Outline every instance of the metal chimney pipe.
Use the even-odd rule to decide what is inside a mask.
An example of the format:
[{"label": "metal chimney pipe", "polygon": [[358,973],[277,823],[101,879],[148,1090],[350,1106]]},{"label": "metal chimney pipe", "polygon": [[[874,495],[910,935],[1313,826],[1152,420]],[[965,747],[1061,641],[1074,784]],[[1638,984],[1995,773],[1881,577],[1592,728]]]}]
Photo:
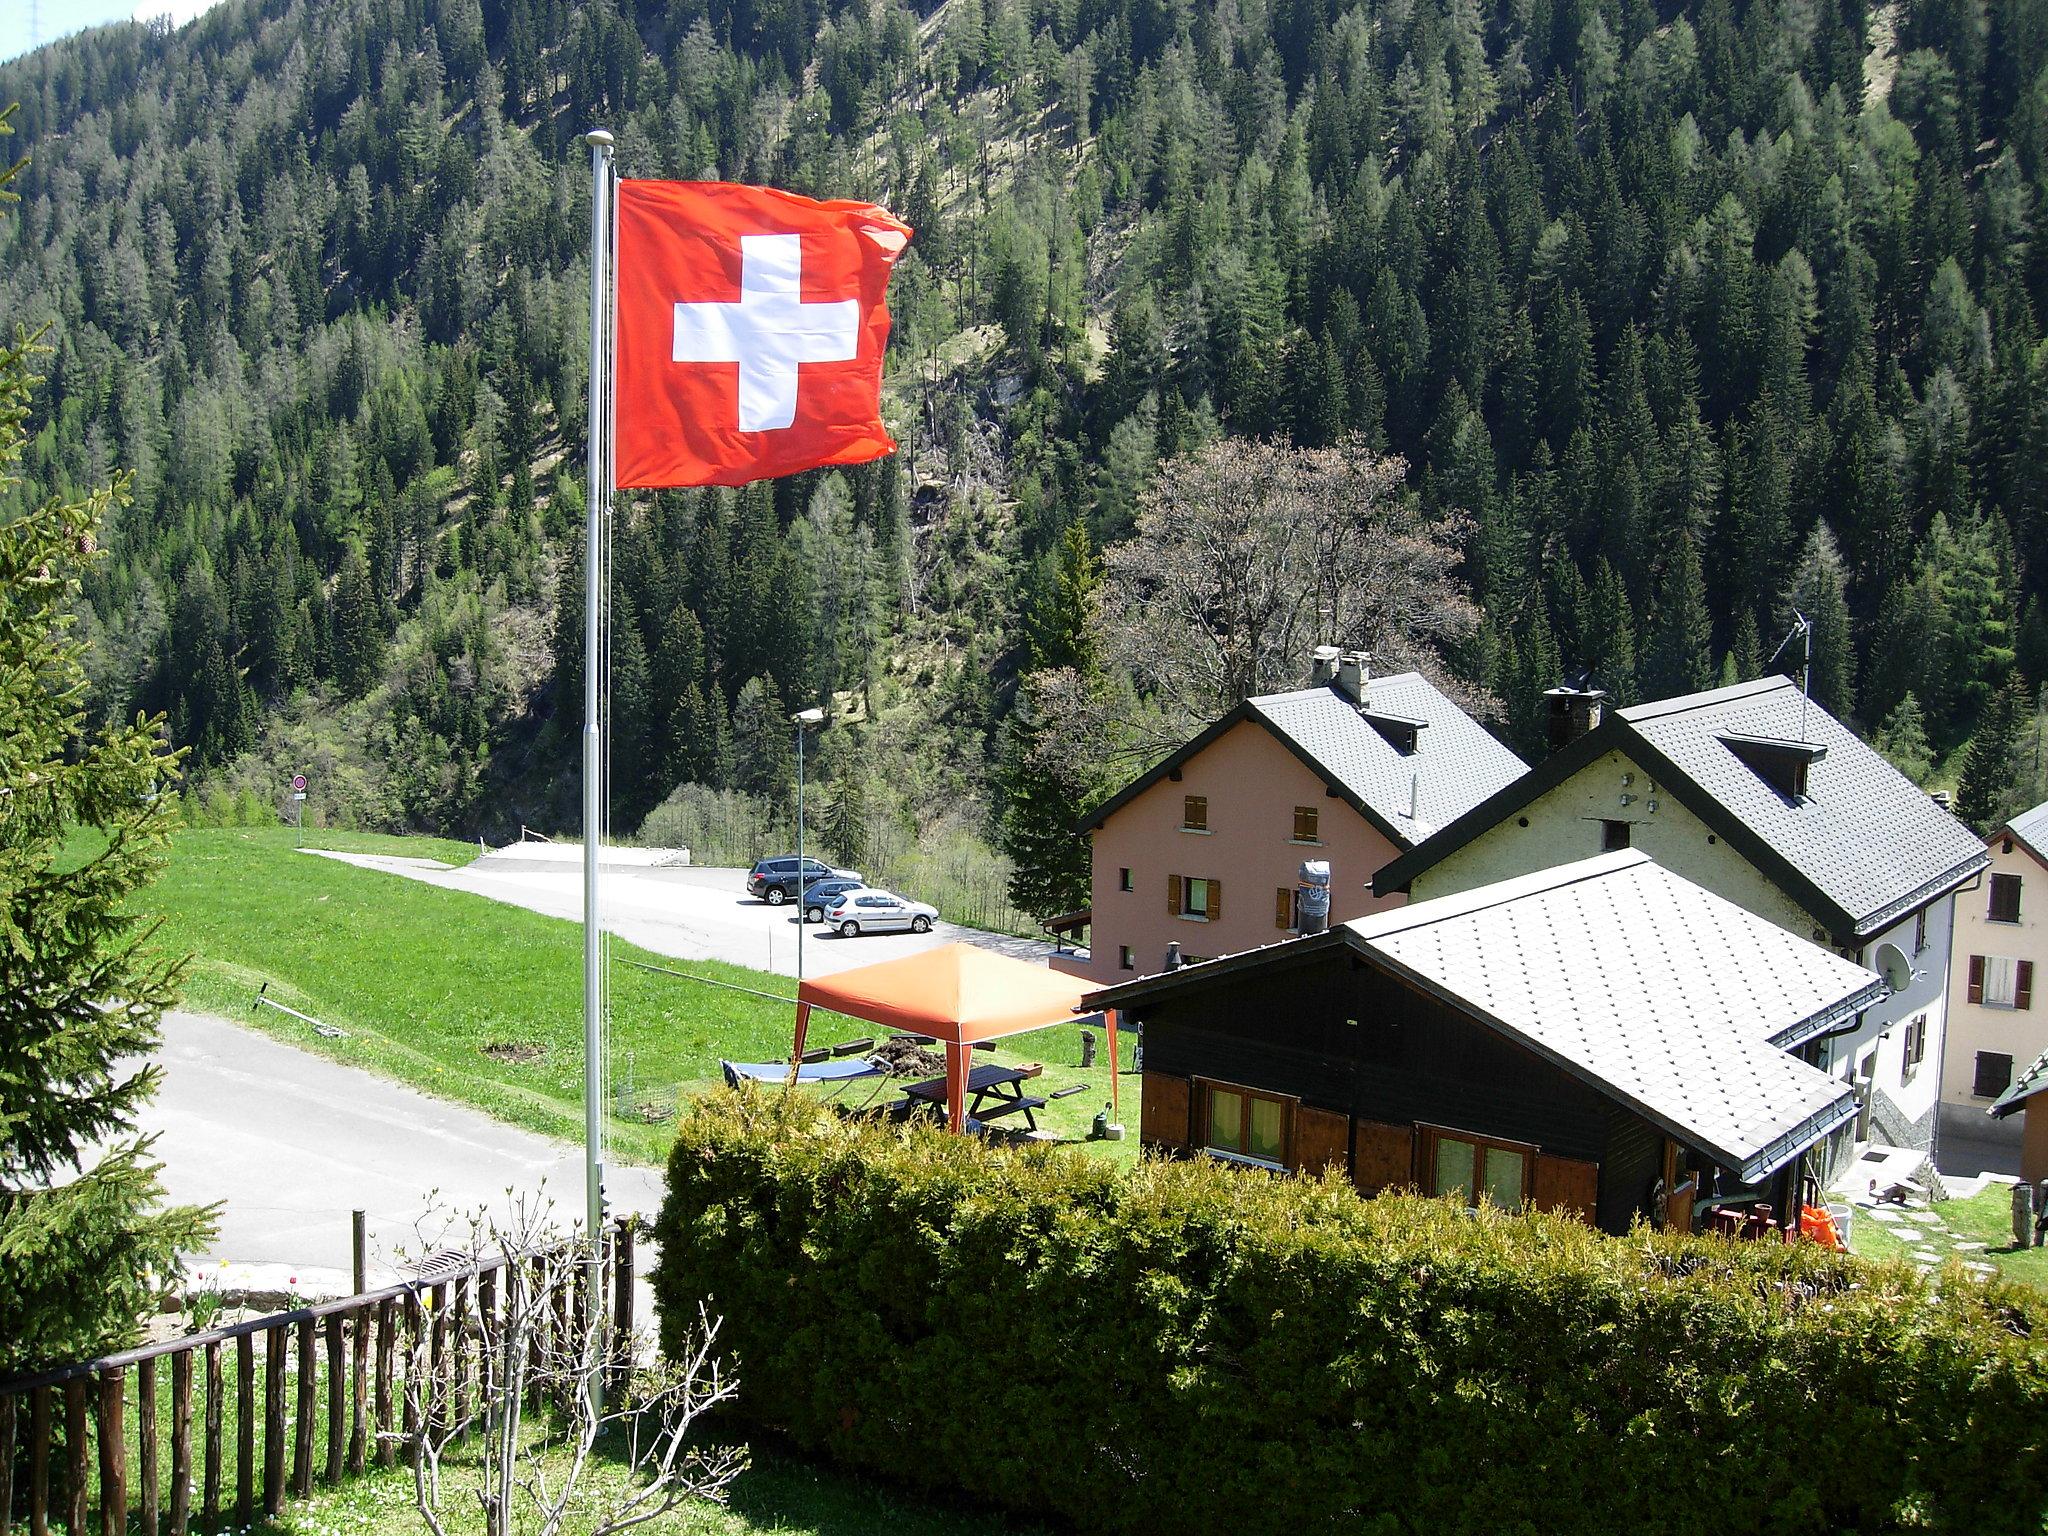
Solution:
[{"label": "metal chimney pipe", "polygon": [[1297,930],[1304,935],[1320,933],[1327,929],[1330,909],[1330,866],[1327,860],[1305,860],[1300,863],[1296,906]]}]

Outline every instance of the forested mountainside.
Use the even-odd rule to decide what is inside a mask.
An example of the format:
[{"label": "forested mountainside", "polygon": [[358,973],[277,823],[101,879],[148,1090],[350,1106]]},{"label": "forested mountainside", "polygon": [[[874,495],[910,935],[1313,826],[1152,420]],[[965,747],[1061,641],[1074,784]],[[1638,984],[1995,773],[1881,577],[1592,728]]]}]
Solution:
[{"label": "forested mountainside", "polygon": [[275,795],[291,770],[318,765],[329,815],[468,832],[560,817],[573,784],[588,172],[581,131],[613,127],[625,175],[738,179],[888,203],[919,231],[894,280],[889,410],[904,449],[893,462],[729,492],[631,497],[616,528],[614,814],[628,827],[682,782],[785,795],[790,707],[838,696],[823,758],[845,842],[864,816],[992,828],[1005,804],[1065,804],[1094,785],[1029,785],[1034,753],[1002,750],[1020,673],[1115,665],[1087,636],[1100,553],[1134,537],[1165,464],[1224,434],[1400,457],[1414,518],[1456,541],[1454,573],[1478,607],[1440,659],[1527,746],[1535,691],[1582,666],[1623,701],[1758,673],[1801,608],[1813,621],[1814,693],[1926,777],[1976,738],[1976,796],[2027,794],[2048,652],[2048,9],[2035,0],[1701,0],[1672,7],[1641,0],[948,0],[929,12],[894,0],[229,0],[176,34],[129,25],[79,35],[0,69],[31,163],[0,239],[0,311],[52,329],[32,491],[135,476],[90,600],[98,707],[164,709],[197,777]]}]

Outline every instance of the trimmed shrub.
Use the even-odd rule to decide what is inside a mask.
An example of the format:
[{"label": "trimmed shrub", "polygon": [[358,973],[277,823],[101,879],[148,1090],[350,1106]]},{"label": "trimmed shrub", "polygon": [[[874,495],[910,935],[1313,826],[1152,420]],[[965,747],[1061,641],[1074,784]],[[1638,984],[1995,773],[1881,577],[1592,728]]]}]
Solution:
[{"label": "trimmed shrub", "polygon": [[1567,1219],[1464,1214],[1449,1203],[1405,1196],[1360,1200],[1341,1179],[1268,1178],[1206,1163],[1147,1161],[1128,1171],[1054,1147],[1001,1150],[938,1132],[861,1126],[771,1094],[707,1098],[683,1125],[670,1160],[655,1285],[665,1345],[708,1297],[743,1381],[741,1413],[841,1462],[1097,1531],[1541,1533],[2040,1532],[2048,1501],[2048,1308],[2031,1290],[1948,1273],[1937,1288],[1910,1271],[1797,1247],[1639,1234],[1616,1240]]}]

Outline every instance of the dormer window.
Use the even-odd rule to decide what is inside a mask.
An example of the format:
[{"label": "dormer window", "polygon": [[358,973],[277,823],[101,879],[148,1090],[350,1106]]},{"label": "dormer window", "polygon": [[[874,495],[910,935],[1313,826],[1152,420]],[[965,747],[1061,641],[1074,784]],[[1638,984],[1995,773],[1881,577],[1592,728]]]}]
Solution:
[{"label": "dormer window", "polygon": [[1412,755],[1418,750],[1420,729],[1426,728],[1427,721],[1367,711],[1361,711],[1362,718],[1403,757]]},{"label": "dormer window", "polygon": [[1816,743],[1741,734],[1723,734],[1718,739],[1736,756],[1780,795],[1793,800],[1804,800],[1808,794],[1809,768],[1826,756],[1826,746]]}]

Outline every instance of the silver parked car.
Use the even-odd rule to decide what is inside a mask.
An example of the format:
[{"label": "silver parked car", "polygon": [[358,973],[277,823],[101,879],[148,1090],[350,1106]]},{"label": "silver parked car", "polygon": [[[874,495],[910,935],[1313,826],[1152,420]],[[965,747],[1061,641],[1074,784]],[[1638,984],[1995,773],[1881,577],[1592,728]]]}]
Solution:
[{"label": "silver parked car", "polygon": [[864,932],[910,931],[921,935],[930,931],[938,915],[935,908],[883,890],[863,888],[839,893],[826,907],[825,922],[843,937],[854,937]]}]

